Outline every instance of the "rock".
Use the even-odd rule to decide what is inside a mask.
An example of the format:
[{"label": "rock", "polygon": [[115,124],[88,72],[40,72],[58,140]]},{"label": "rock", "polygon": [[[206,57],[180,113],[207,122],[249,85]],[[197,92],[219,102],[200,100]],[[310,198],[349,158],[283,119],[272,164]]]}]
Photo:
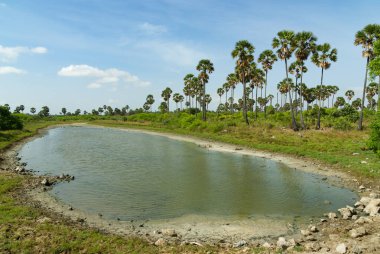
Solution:
[{"label": "rock", "polygon": [[301,234],[304,236],[308,236],[312,234],[309,230],[301,230]]},{"label": "rock", "polygon": [[71,180],[75,180],[75,176],[71,176],[70,179]]},{"label": "rock", "polygon": [[358,201],[354,204],[354,206],[355,208],[360,206],[364,206],[362,202]]},{"label": "rock", "polygon": [[277,247],[284,249],[289,246],[288,245],[288,244],[285,238],[283,237],[279,237],[277,243]]},{"label": "rock", "polygon": [[346,208],[350,210],[351,214],[355,214],[355,209],[352,207],[347,205]]},{"label": "rock", "polygon": [[316,241],[317,239],[312,235],[310,235],[306,237],[306,240],[309,241]]},{"label": "rock", "polygon": [[194,245],[202,247],[203,245],[201,243],[197,242],[191,242],[188,244],[193,245]]},{"label": "rock", "polygon": [[314,232],[312,233],[318,232],[318,229],[315,227],[317,226],[311,225],[309,227],[310,232]]},{"label": "rock", "polygon": [[328,212],[328,217],[329,219],[333,219],[337,218],[337,217],[336,213],[330,212],[329,214]]},{"label": "rock", "polygon": [[363,211],[371,216],[374,216],[378,214],[380,210],[380,199],[372,199],[366,206]]},{"label": "rock", "polygon": [[366,231],[364,227],[358,227],[360,228],[353,229],[349,231],[351,237],[354,238],[360,237],[366,235],[367,232]]},{"label": "rock", "polygon": [[157,246],[162,246],[166,244],[166,241],[162,238],[160,238],[153,244]]},{"label": "rock", "polygon": [[348,208],[342,208],[338,209],[338,210],[342,216],[343,218],[343,219],[347,220],[348,219],[352,216],[351,210]]},{"label": "rock", "polygon": [[73,207],[69,206],[68,210],[71,211],[73,210]]},{"label": "rock", "polygon": [[271,244],[270,244],[267,242],[265,242],[262,246],[262,247],[267,248],[271,248]]},{"label": "rock", "polygon": [[373,221],[369,218],[365,217],[361,217],[355,221],[355,223],[360,225],[361,224],[369,223]]},{"label": "rock", "polygon": [[307,251],[318,251],[322,248],[321,247],[317,242],[309,242],[304,245],[304,246]]},{"label": "rock", "polygon": [[341,244],[338,244],[336,248],[336,252],[340,253],[341,254],[345,254],[347,252],[347,248],[345,244],[343,243],[339,243]]},{"label": "rock", "polygon": [[362,197],[359,202],[363,205],[365,206],[369,204],[369,203],[372,199],[368,197]]},{"label": "rock", "polygon": [[360,154],[359,153],[354,153],[351,155],[355,156]]},{"label": "rock", "polygon": [[353,245],[352,252],[355,254],[362,254],[363,252],[363,248],[359,246],[355,245],[354,247]]},{"label": "rock", "polygon": [[289,239],[287,243],[288,243],[288,246],[293,247],[297,245],[296,241],[292,238],[290,239]]},{"label": "rock", "polygon": [[361,164],[367,164],[369,162],[365,161],[361,161]]},{"label": "rock", "polygon": [[173,229],[164,229],[161,231],[164,236],[177,237],[177,234],[175,230]]},{"label": "rock", "polygon": [[358,218],[358,216],[357,215],[354,215],[350,218],[353,220],[357,220]]},{"label": "rock", "polygon": [[330,240],[335,241],[339,239],[339,235],[337,234],[330,234],[329,237]]},{"label": "rock", "polygon": [[361,185],[359,186],[359,190],[365,190],[366,189],[365,186]]},{"label": "rock", "polygon": [[236,248],[242,247],[247,245],[247,242],[245,240],[241,240],[233,244],[233,247]]},{"label": "rock", "polygon": [[42,185],[46,186],[50,186],[51,184],[47,178],[44,178],[41,182]]},{"label": "rock", "polygon": [[323,222],[327,222],[328,221],[324,218],[323,218],[319,220],[321,221],[319,222],[325,223]]}]

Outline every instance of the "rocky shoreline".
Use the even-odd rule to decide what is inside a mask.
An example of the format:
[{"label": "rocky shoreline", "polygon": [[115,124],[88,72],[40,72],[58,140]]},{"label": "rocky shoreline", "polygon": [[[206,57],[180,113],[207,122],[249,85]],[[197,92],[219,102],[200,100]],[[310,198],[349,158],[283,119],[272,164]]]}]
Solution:
[{"label": "rocky shoreline", "polygon": [[[211,228],[196,222],[198,218],[183,218],[179,221],[163,221],[159,222],[149,221],[116,221],[103,219],[101,215],[90,215],[58,202],[46,192],[56,183],[75,180],[75,176],[62,175],[58,176],[38,176],[25,169],[25,165],[20,162],[17,151],[26,140],[1,153],[0,166],[0,172],[8,172],[25,176],[28,183],[26,187],[20,191],[19,196],[27,204],[36,206],[47,211],[46,216],[38,219],[41,223],[62,219],[74,222],[74,225],[94,227],[107,232],[130,236],[138,236],[157,246],[175,244],[187,244],[200,246],[207,245],[217,245],[224,248],[235,248],[240,252],[248,252],[252,248],[262,248],[268,253],[274,253],[278,251],[290,252],[294,250],[306,253],[380,253],[380,195],[378,183],[371,187],[369,182],[364,183],[343,175],[344,185],[357,190],[361,198],[353,207],[348,206],[321,216],[320,221],[315,221],[301,229],[290,229],[281,225],[271,225],[277,234],[265,233],[255,235],[253,230],[247,230],[261,225],[263,229],[271,222],[267,218],[253,222],[240,224],[236,221],[217,221]],[[206,149],[214,149],[220,151],[246,153],[250,155],[260,153],[262,157],[272,158],[276,155],[261,152],[245,150],[230,145],[204,141],[175,135],[160,133],[156,135],[163,135],[182,140],[194,142]],[[287,162],[292,161],[292,166],[327,175],[327,178],[341,176],[341,173],[315,169],[311,166],[303,167],[309,163],[282,156],[275,159]],[[226,233],[217,237],[213,236],[219,234],[219,230]],[[228,233],[232,237],[225,237]]]}]

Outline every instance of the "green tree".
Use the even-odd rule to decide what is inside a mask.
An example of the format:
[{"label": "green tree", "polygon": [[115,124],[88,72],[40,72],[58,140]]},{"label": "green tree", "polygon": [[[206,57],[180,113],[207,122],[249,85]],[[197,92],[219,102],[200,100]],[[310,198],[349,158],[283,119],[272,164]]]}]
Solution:
[{"label": "green tree", "polygon": [[8,107],[6,106],[0,106],[0,131],[5,130],[12,130],[17,129],[19,130],[23,128],[23,125],[21,119],[16,116],[11,114],[11,113]]},{"label": "green tree", "polygon": [[246,83],[249,82],[249,78],[251,74],[251,63],[253,62],[254,58],[253,54],[255,49],[253,45],[246,40],[242,40],[237,42],[234,49],[231,54],[232,58],[236,59],[236,63],[235,67],[238,79],[243,85],[243,113],[244,119],[247,125],[249,125],[248,117],[247,112],[247,102],[246,87]]},{"label": "green tree", "polygon": [[347,98],[350,103],[352,99],[355,95],[355,92],[352,90],[347,90],[345,93],[345,95]]},{"label": "green tree", "polygon": [[[227,77],[227,82],[231,90],[231,94],[230,98],[232,98],[231,104],[235,103],[234,102],[234,91],[239,81],[236,74],[234,73],[230,73]],[[232,106],[230,109],[232,114],[234,110]],[[227,97],[227,92],[226,95]]]},{"label": "green tree", "polygon": [[374,42],[374,47],[373,49],[375,57],[370,61],[369,65],[370,75],[373,77],[377,76],[379,77],[379,81],[377,85],[377,92],[378,96],[377,101],[377,110],[379,113],[380,109],[380,40],[378,40]]},{"label": "green tree", "polygon": [[[323,94],[326,92],[322,90],[326,87],[323,85],[323,80],[324,70],[326,70],[331,66],[331,62],[336,62],[337,60],[337,49],[333,48],[332,50],[330,44],[326,43],[316,46],[316,50],[312,56],[311,60],[316,66],[321,68],[321,81],[319,89],[319,94]],[[318,116],[316,129],[320,129],[321,104],[320,106],[319,104],[318,112]]]},{"label": "green tree", "polygon": [[224,94],[224,89],[222,88],[218,88],[217,91],[218,96],[220,97],[220,101],[219,104],[223,103],[221,102],[221,98]]},{"label": "green tree", "polygon": [[66,115],[67,111],[67,109],[66,108],[62,108],[61,111],[63,115]]},{"label": "green tree", "polygon": [[43,117],[47,117],[51,114],[49,114],[50,110],[48,106],[43,106],[39,113],[38,114],[39,116]]},{"label": "green tree", "polygon": [[208,83],[209,78],[209,74],[213,72],[214,71],[214,67],[212,62],[210,60],[206,59],[201,59],[196,68],[199,72],[200,72],[198,76],[202,89],[201,99],[202,103],[202,120],[205,121],[206,121],[206,104],[205,100],[206,92],[206,83]]},{"label": "green tree", "polygon": [[368,69],[370,61],[373,58],[374,54],[373,49],[375,41],[377,41],[380,37],[380,25],[376,24],[370,24],[366,26],[361,30],[356,33],[354,43],[356,45],[361,45],[363,50],[362,54],[366,59],[366,66],[364,83],[361,103],[362,103],[361,107],[360,116],[358,124],[358,130],[362,130],[363,128],[363,112],[365,100],[366,89],[368,73]]},{"label": "green tree", "polygon": [[[276,56],[273,52],[272,50],[265,50],[259,55],[258,62],[262,64],[262,68],[265,72],[265,91],[264,95],[265,99],[267,97],[266,92],[267,94],[267,83],[268,71],[272,69],[273,64],[278,60]],[[264,116],[266,119],[266,106],[265,104],[264,111]]]},{"label": "green tree", "polygon": [[36,108],[32,107],[31,109],[30,107],[30,112],[34,115],[36,112]]},{"label": "green tree", "polygon": [[162,91],[161,96],[164,100],[167,103],[165,103],[167,107],[166,109],[169,113],[169,103],[172,92],[172,90],[168,87],[167,87]]},{"label": "green tree", "polygon": [[[284,30],[277,33],[277,37],[274,38],[272,43],[272,47],[277,50],[277,54],[279,58],[285,62],[286,79],[290,78],[289,77],[288,72],[288,62],[287,64],[288,59],[290,59],[295,49],[295,35],[293,31],[285,30]],[[292,120],[292,129],[296,131],[298,130],[297,122],[296,121],[294,111],[292,104],[293,103],[290,103],[290,107]],[[289,90],[289,97],[290,101],[292,101],[291,92],[290,88]]]}]

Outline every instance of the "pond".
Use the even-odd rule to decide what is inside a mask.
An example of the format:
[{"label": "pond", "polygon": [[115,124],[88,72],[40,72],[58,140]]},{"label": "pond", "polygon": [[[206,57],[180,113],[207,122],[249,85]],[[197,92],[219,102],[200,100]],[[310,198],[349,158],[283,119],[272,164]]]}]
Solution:
[{"label": "pond", "polygon": [[194,143],[174,140],[167,137],[132,131],[128,131],[109,128],[81,127],[70,126],[51,129],[43,136],[24,145],[19,153],[23,161],[28,163],[28,168],[36,170],[38,174],[59,175],[63,173],[75,176],[75,180],[58,184],[49,192],[57,199],[76,208],[93,214],[102,213],[104,218],[126,220],[167,219],[190,215],[219,216],[233,216],[239,218],[247,218],[257,216],[279,217],[284,216],[300,217],[321,216],[322,214],[353,203],[357,196],[350,190],[331,185],[319,175],[308,173],[290,168],[283,164],[268,159],[234,153],[217,152],[200,147]]}]

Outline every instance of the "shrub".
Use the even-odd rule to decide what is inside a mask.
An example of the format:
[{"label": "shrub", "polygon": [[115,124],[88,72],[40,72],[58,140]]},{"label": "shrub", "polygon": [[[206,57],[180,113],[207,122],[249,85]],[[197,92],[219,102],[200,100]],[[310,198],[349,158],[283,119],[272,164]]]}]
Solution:
[{"label": "shrub", "polygon": [[19,130],[23,128],[23,124],[19,117],[15,116],[17,115],[12,115],[8,108],[3,106],[0,106],[0,130],[15,130],[15,129]]},{"label": "shrub", "polygon": [[352,127],[351,123],[348,119],[344,117],[339,117],[341,118],[337,118],[333,123],[332,127],[335,129],[340,130],[344,130],[344,131],[352,129]]},{"label": "shrub", "polygon": [[369,148],[372,150],[380,157],[380,113],[377,113],[376,119],[374,120],[370,126],[371,130],[370,138],[368,144]]}]

